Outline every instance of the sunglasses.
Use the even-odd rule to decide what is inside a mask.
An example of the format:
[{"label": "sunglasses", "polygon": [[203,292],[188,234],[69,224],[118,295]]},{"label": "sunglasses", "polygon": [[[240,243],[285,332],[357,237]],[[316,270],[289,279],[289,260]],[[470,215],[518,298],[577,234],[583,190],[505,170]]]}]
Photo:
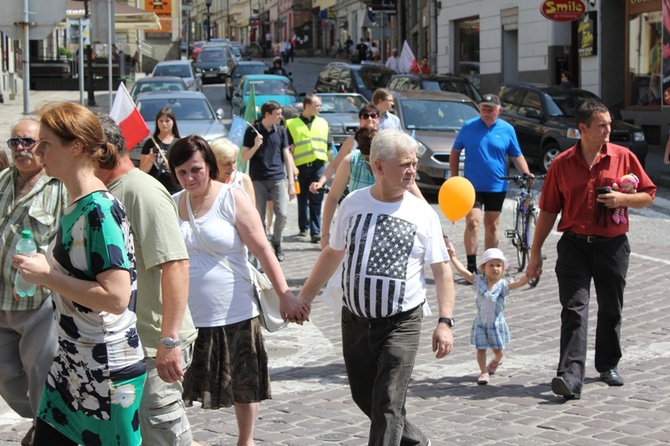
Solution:
[{"label": "sunglasses", "polygon": [[11,138],[7,140],[8,147],[12,150],[16,150],[19,146],[20,143],[24,149],[30,149],[39,141],[28,137],[21,137],[19,138]]},{"label": "sunglasses", "polygon": [[370,114],[366,113],[364,113],[360,115],[361,120],[362,119],[368,119],[370,118],[375,119],[379,117],[379,115],[375,113]]}]

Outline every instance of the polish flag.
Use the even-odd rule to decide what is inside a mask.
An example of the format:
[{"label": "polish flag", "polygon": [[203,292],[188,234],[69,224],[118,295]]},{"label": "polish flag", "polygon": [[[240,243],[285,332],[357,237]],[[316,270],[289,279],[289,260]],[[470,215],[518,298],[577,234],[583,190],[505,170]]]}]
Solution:
[{"label": "polish flag", "polygon": [[135,105],[124,84],[120,83],[119,87],[110,112],[110,116],[119,126],[125,139],[128,150],[131,150],[141,141],[150,134],[149,128]]},{"label": "polish flag", "polygon": [[406,73],[411,72],[412,68],[416,69],[417,65],[417,61],[406,39],[403,44],[402,50],[400,55],[399,66],[399,73]]}]

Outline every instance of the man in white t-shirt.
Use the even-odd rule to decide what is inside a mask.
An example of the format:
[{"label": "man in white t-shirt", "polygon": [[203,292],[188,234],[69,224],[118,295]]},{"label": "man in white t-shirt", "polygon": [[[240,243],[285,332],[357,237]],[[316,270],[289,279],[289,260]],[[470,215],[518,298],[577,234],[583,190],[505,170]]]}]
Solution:
[{"label": "man in white t-shirt", "polygon": [[399,72],[399,63],[400,59],[398,55],[398,51],[397,48],[393,48],[392,51],[392,55],[387,59],[386,64],[385,62],[386,67],[390,68],[397,72]]},{"label": "man in white t-shirt", "polygon": [[341,203],[328,246],[322,252],[300,294],[301,299],[311,302],[339,264],[343,262],[342,286],[343,290],[342,325],[343,353],[353,400],[371,420],[369,444],[382,445],[414,444],[425,446],[430,443],[425,434],[405,417],[405,398],[419,344],[422,318],[427,304],[424,264],[430,265],[436,284],[439,320],[432,338],[432,345],[438,359],[448,355],[453,348],[453,333],[454,282],[438,216],[426,202],[412,195],[409,190],[415,181],[418,143],[403,131],[385,130],[376,135],[371,146],[370,165],[375,177],[375,185],[353,192]]}]

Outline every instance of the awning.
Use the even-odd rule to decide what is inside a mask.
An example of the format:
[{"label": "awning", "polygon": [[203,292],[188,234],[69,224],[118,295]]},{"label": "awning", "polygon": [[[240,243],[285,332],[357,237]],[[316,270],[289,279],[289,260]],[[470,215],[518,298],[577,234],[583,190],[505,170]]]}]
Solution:
[{"label": "awning", "polygon": [[[155,13],[134,7],[124,3],[114,1],[114,18],[116,31],[142,30],[154,30],[161,29],[161,24],[159,18]],[[83,1],[68,0],[67,4],[66,19],[78,19],[85,14]]]}]

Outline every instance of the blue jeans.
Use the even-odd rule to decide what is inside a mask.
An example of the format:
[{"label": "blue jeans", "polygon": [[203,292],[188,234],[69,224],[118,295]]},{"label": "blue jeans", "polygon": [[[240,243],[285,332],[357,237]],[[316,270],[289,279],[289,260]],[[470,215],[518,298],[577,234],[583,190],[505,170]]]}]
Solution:
[{"label": "blue jeans", "polygon": [[368,446],[424,446],[428,444],[428,440],[419,427],[407,421],[405,407],[406,395],[419,344],[422,318],[422,306],[387,318],[369,319],[358,317],[345,307],[342,308],[342,328],[343,352],[348,378],[353,400],[371,421]]},{"label": "blue jeans", "polygon": [[299,173],[298,177],[301,193],[297,196],[298,200],[298,209],[299,227],[300,231],[309,231],[312,236],[319,236],[321,233],[321,211],[324,193],[320,192],[316,194],[310,193],[309,188],[310,184],[318,181],[325,169],[325,165],[323,161],[316,161],[314,162],[298,166]]}]

